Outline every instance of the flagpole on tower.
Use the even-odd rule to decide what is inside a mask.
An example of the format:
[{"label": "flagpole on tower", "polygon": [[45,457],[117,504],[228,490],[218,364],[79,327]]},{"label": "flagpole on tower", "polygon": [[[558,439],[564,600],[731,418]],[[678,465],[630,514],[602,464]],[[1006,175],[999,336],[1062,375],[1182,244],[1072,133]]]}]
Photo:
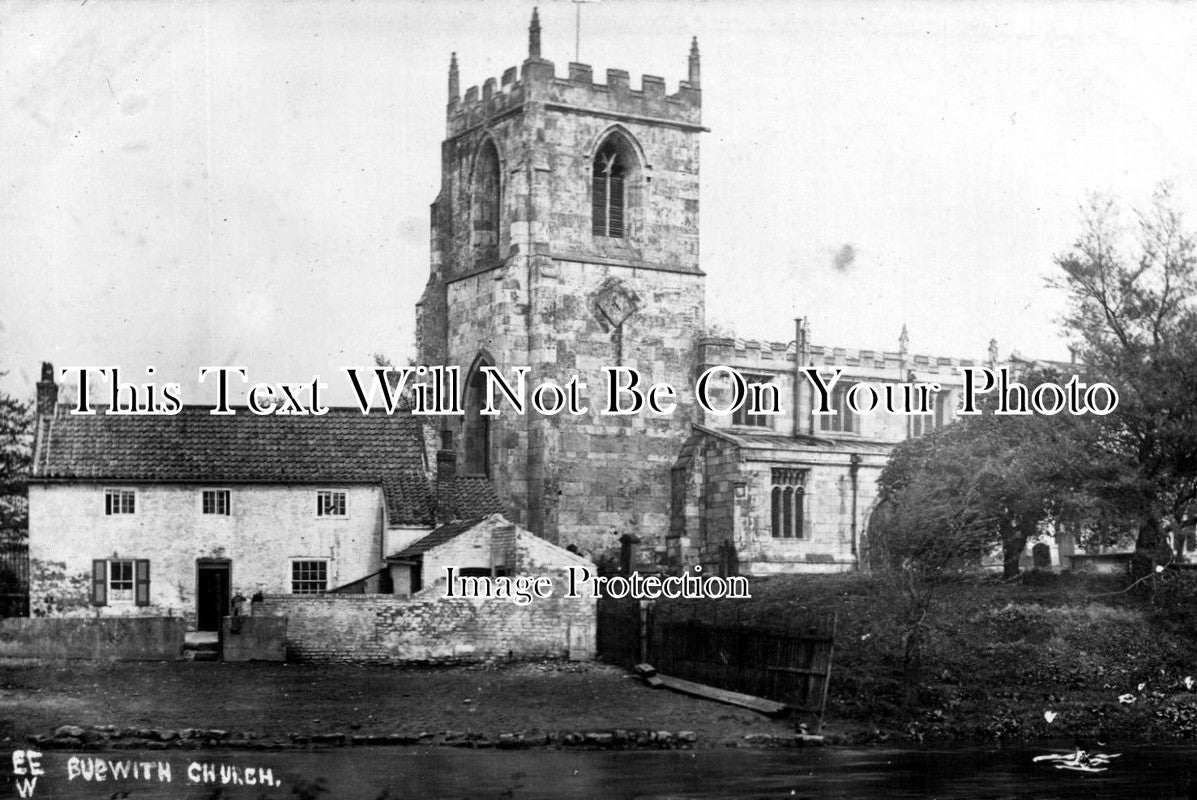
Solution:
[{"label": "flagpole on tower", "polygon": [[581,0],[573,0],[575,7],[575,62],[580,64],[580,18]]}]

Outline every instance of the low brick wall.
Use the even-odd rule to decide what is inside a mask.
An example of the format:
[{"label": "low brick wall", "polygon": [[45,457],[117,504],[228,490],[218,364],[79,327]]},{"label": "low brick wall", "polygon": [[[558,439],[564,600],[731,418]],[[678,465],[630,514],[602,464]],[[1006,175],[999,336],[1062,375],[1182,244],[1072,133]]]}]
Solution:
[{"label": "low brick wall", "polygon": [[222,618],[221,643],[222,660],[226,662],[255,661],[284,661],[286,656],[286,636],[287,618],[238,616]]},{"label": "low brick wall", "polygon": [[518,606],[507,600],[448,599],[425,595],[407,599],[389,595],[267,596],[266,602],[255,606],[254,614],[287,617],[287,658],[308,661],[338,661],[386,664],[480,661],[492,657],[566,657],[585,660],[593,657],[596,612],[594,600],[553,597]]},{"label": "low brick wall", "polygon": [[182,617],[129,617],[125,618],[18,618],[0,619],[0,657],[15,657],[61,659],[132,660],[178,660],[183,658],[185,623]]}]

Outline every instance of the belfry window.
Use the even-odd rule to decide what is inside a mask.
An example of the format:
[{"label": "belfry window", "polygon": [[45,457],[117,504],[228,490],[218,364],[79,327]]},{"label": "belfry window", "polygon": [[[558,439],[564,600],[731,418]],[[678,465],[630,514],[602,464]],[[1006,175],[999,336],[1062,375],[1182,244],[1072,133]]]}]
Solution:
[{"label": "belfry window", "polygon": [[627,170],[626,156],[621,152],[613,138],[609,138],[599,150],[595,157],[592,168],[593,235],[617,238],[622,238],[625,234],[625,222],[626,192],[625,181]]},{"label": "belfry window", "polygon": [[472,190],[472,236],[475,247],[487,252],[496,253],[499,242],[501,198],[501,179],[498,153],[494,142],[487,138],[479,150],[475,166]]}]

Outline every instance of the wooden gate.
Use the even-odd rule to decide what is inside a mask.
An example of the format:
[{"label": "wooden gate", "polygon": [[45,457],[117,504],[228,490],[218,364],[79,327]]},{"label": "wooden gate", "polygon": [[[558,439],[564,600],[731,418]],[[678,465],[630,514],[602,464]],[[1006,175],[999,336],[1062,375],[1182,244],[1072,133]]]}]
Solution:
[{"label": "wooden gate", "polygon": [[27,542],[0,542],[0,617],[20,617],[29,615],[29,578],[30,566],[28,546]]},{"label": "wooden gate", "polygon": [[638,600],[601,598],[598,603],[597,651],[601,659],[627,667],[645,661],[660,673],[718,688],[753,695],[786,704],[800,717],[814,718],[817,728],[822,726],[832,665],[836,622],[834,614],[808,620],[789,620],[776,626],[766,627],[741,623],[737,613],[719,613],[718,603],[642,603]]},{"label": "wooden gate", "polygon": [[642,648],[646,643],[646,631],[642,624],[646,611],[642,609],[642,602],[636,599],[600,597],[597,603],[596,640],[596,652],[599,659],[628,668],[643,660]]},{"label": "wooden gate", "polygon": [[649,611],[648,638],[648,660],[658,672],[717,687],[785,703],[799,715],[813,717],[821,728],[831,672],[836,622],[835,615],[806,622],[792,622],[782,629],[751,627],[698,619],[667,619],[663,609],[654,608]]}]

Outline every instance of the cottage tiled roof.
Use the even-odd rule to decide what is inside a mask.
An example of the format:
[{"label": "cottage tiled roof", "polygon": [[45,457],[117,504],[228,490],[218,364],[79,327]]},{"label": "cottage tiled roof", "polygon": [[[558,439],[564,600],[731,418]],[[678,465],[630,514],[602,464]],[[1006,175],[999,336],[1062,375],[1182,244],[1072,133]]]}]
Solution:
[{"label": "cottage tiled roof", "polygon": [[388,561],[409,559],[414,558],[474,528],[483,521],[486,517],[481,516],[470,519],[454,521],[440,526],[436,528],[426,536],[414,542],[395,554],[387,557]]},{"label": "cottage tiled roof", "polygon": [[492,483],[488,478],[479,476],[458,476],[446,485],[439,485],[437,501],[440,505],[439,519],[444,520],[455,520],[482,517],[495,513],[505,513],[505,509]]},{"label": "cottage tiled roof", "polygon": [[391,524],[432,524],[436,500],[426,475],[424,443],[420,424],[408,413],[362,415],[357,408],[334,408],[322,416],[257,416],[241,408],[233,415],[212,416],[208,407],[187,406],[174,416],[109,416],[100,407],[94,416],[77,416],[62,412],[41,422],[35,456],[33,480],[124,481],[234,483],[362,483],[382,486],[385,496]]}]

